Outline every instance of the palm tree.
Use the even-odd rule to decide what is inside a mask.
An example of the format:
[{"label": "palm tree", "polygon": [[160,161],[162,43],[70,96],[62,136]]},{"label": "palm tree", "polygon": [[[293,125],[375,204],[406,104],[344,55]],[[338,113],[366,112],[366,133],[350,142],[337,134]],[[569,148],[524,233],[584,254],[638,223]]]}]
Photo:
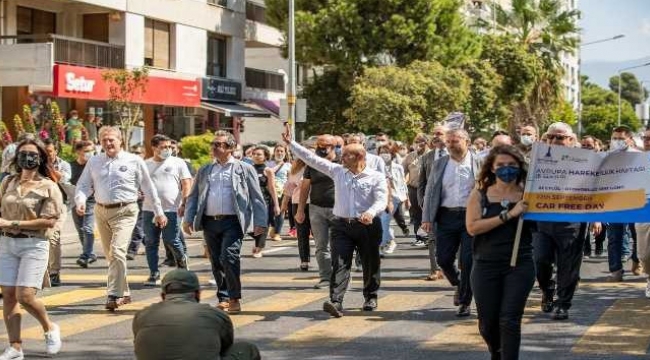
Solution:
[{"label": "palm tree", "polygon": [[565,53],[572,53],[576,51],[579,44],[579,29],[576,22],[581,13],[576,9],[564,9],[564,0],[512,0],[510,9],[506,10],[499,4],[494,3],[495,19],[498,27],[512,36],[531,53],[535,54],[541,63],[542,72],[536,74],[535,87],[527,100],[516,104],[513,109],[515,116],[514,122],[532,121],[539,124],[545,120],[550,110],[562,98],[562,77],[564,73],[560,57]]}]

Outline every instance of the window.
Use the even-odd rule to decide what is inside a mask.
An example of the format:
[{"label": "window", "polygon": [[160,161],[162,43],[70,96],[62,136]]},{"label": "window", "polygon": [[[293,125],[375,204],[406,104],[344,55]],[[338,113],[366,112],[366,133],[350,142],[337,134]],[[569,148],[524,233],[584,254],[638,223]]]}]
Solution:
[{"label": "window", "polygon": [[246,19],[250,20],[264,24],[266,23],[265,15],[266,9],[260,5],[250,2],[246,2]]},{"label": "window", "polygon": [[208,48],[207,69],[206,73],[210,76],[222,77],[226,77],[226,62],[227,50],[226,46],[227,42],[227,39],[216,35],[208,35]]},{"label": "window", "polygon": [[227,7],[228,3],[228,0],[207,0],[208,3],[211,4],[217,5],[225,7]]},{"label": "window", "polygon": [[52,34],[56,33],[56,14],[51,12],[19,6],[17,8],[17,34],[20,35],[45,34]]},{"label": "window", "polygon": [[145,19],[145,54],[144,65],[149,66],[166,69],[170,68],[170,25],[171,24],[151,19]]}]

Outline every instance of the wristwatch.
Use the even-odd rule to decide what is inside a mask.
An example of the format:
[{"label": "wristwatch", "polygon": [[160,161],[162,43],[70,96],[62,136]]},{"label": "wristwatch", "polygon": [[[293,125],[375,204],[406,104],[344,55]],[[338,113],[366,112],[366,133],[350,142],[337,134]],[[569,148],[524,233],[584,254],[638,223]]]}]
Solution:
[{"label": "wristwatch", "polygon": [[20,222],[18,221],[12,221],[11,223],[11,227],[16,228],[18,228],[20,224]]},{"label": "wristwatch", "polygon": [[506,223],[510,218],[509,214],[507,209],[502,211],[501,211],[499,215],[500,220],[504,223]]}]

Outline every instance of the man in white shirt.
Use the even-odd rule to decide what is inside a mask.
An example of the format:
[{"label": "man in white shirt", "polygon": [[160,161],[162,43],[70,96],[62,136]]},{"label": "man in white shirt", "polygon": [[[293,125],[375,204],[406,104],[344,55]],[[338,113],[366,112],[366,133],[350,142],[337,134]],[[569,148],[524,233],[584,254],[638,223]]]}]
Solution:
[{"label": "man in white shirt", "polygon": [[[454,296],[454,305],[459,306],[457,316],[462,317],[469,316],[472,293],[469,280],[472,267],[472,238],[467,231],[465,221],[467,199],[475,184],[480,172],[480,161],[478,156],[469,151],[470,138],[466,130],[457,129],[448,131],[445,135],[445,143],[449,154],[434,162],[430,174],[427,184],[423,204],[423,210],[422,229],[430,233],[435,231],[437,261],[451,285],[456,287],[456,292]],[[456,257],[460,247],[460,254],[459,262],[462,266],[462,273],[455,265]]]},{"label": "man in white shirt", "polygon": [[126,259],[127,249],[138,215],[139,209],[137,204],[139,188],[150,199],[156,215],[154,220],[162,229],[168,224],[155,188],[145,164],[141,157],[122,150],[122,132],[118,127],[105,126],[100,129],[99,136],[104,153],[90,158],[77,184],[75,196],[76,211],[80,216],[85,214],[86,200],[93,193],[96,201],[95,212],[96,222],[100,235],[104,253],[108,262],[108,297],[105,308],[113,312],[121,305],[131,302],[130,290],[128,285]]},{"label": "man in white shirt", "polygon": [[155,216],[152,199],[145,196],[143,204],[143,224],[145,236],[145,243],[147,260],[150,272],[150,276],[145,283],[145,286],[155,286],[160,284],[160,274],[158,265],[159,257],[158,253],[161,235],[166,248],[170,248],[176,265],[180,268],[187,268],[187,259],[180,236],[181,230],[181,217],[184,212],[183,200],[188,196],[191,189],[191,175],[185,162],[180,158],[172,156],[171,139],[164,135],[156,135],[150,140],[154,156],[145,161],[146,165],[159,197],[168,222],[166,227],[161,228],[152,223]]}]

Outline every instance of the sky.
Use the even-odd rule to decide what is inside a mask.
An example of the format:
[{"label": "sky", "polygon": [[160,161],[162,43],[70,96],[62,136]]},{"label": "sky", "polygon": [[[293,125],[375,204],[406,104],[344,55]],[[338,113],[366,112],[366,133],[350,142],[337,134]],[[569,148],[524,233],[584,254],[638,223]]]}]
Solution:
[{"label": "sky", "polygon": [[650,57],[650,0],[578,0],[578,4],[581,14],[580,26],[582,30],[582,42],[585,43],[597,40],[609,38],[619,34],[624,34],[625,38],[603,43],[583,46],[581,50],[582,62],[621,62]]}]

